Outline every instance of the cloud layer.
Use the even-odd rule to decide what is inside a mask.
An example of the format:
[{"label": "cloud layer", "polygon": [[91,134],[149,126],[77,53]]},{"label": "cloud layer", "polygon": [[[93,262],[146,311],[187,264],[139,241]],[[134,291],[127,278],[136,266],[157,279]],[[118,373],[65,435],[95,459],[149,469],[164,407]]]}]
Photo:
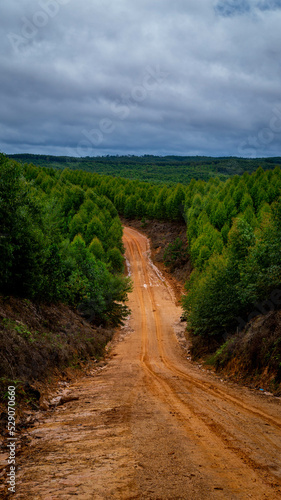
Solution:
[{"label": "cloud layer", "polygon": [[208,0],[177,1],[117,0],[84,0],[79,4],[73,0],[10,0],[2,6],[0,72],[1,110],[0,121],[0,150],[9,153],[23,152],[81,156],[111,154],[154,154],[262,156],[281,156],[281,70],[279,50],[281,45],[281,0],[228,0],[212,2]]}]

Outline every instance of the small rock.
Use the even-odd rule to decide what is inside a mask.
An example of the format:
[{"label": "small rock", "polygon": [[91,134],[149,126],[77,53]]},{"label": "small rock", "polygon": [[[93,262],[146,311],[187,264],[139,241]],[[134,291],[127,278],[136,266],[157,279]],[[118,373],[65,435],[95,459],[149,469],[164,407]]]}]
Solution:
[{"label": "small rock", "polygon": [[58,404],[62,405],[69,402],[79,400],[79,397],[78,396],[74,396],[68,395],[70,396],[65,396],[61,398],[60,402]]},{"label": "small rock", "polygon": [[45,399],[43,399],[40,403],[40,409],[44,411],[47,411],[49,409],[49,405],[47,400]]},{"label": "small rock", "polygon": [[50,401],[50,406],[55,407],[53,406],[57,406],[59,405],[61,400],[61,396],[58,396],[54,398]]}]

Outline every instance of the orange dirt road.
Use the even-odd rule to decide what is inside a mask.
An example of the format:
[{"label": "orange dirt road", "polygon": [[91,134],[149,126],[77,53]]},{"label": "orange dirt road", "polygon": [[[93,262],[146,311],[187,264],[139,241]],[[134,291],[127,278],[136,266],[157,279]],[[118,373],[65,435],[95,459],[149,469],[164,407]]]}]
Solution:
[{"label": "orange dirt road", "polygon": [[149,259],[149,247],[147,238],[131,228],[124,228],[124,239],[127,258],[134,283],[134,290],[130,295],[131,317],[121,330],[119,341],[113,345],[108,365],[70,386],[71,395],[80,398],[59,407],[42,422],[28,432],[30,446],[19,459],[20,467],[17,478],[17,499],[46,500],[77,498],[82,500],[141,499],[175,500],[180,499],[281,499],[281,430],[280,399],[267,396],[221,381],[214,375],[202,370],[188,361],[176,338],[175,331],[181,327],[180,321],[181,309],[177,306],[171,289]]}]

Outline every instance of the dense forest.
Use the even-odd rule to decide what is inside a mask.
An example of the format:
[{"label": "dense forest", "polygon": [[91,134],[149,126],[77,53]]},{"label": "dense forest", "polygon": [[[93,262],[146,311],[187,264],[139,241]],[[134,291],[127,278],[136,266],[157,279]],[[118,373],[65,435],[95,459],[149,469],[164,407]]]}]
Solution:
[{"label": "dense forest", "polygon": [[95,191],[92,186],[84,183],[80,185],[72,184],[68,176],[63,172],[48,171],[48,174],[39,168],[32,166],[25,168],[1,154],[0,159],[0,219],[1,235],[0,290],[3,295],[13,294],[19,296],[47,302],[61,302],[79,308],[96,324],[118,324],[129,312],[124,304],[130,285],[129,279],[123,276],[124,265],[122,235],[122,228],[117,211],[109,199]]},{"label": "dense forest", "polygon": [[[124,267],[123,261],[122,228],[118,214],[130,219],[154,219],[186,222],[189,255],[193,266],[193,271],[186,285],[186,294],[182,299],[189,332],[195,344],[199,338],[209,352],[226,342],[229,337],[242,329],[251,318],[268,310],[268,300],[277,309],[281,303],[281,200],[281,171],[278,166],[265,171],[260,167],[253,173],[244,172],[242,176],[235,175],[224,182],[217,177],[206,181],[193,179],[189,184],[154,184],[67,168],[63,170],[18,163],[2,155],[0,189],[1,205],[1,293],[17,293],[50,301],[59,300],[92,312],[92,319],[101,323],[122,321],[128,311],[122,303],[130,287],[129,281],[122,275]],[[274,356],[269,355],[270,362],[281,372],[281,342],[279,337],[270,348]],[[176,240],[169,248],[169,256],[181,251]]]},{"label": "dense forest", "polygon": [[208,180],[214,177],[224,180],[234,175],[242,175],[245,171],[250,172],[254,172],[260,166],[265,170],[273,168],[278,165],[281,166],[281,158],[261,158],[249,159],[233,157],[224,157],[220,158],[210,157],[190,156],[186,157],[182,156],[166,156],[162,157],[150,155],[138,156],[112,156],[79,158],[63,156],[54,156],[23,154],[16,154],[9,157],[23,163],[33,163],[38,166],[47,167],[51,167],[57,169],[79,169],[94,173],[116,176],[135,180],[146,181],[154,184],[160,183],[171,184],[178,183],[187,184],[193,179],[197,179]]},{"label": "dense forest", "polygon": [[215,179],[207,183],[195,182],[188,187],[186,192],[185,209],[190,254],[194,268],[192,275],[187,285],[188,294],[184,300],[184,305],[189,324],[194,334],[223,336],[244,326],[253,311],[257,310],[257,303],[261,303],[274,295],[276,304],[280,303],[278,292],[281,278],[281,261],[280,252],[281,234],[280,230],[281,218],[280,194],[281,190],[281,172],[279,168],[264,172],[260,167],[254,174],[250,175],[246,173],[241,177],[236,176],[224,183]]}]

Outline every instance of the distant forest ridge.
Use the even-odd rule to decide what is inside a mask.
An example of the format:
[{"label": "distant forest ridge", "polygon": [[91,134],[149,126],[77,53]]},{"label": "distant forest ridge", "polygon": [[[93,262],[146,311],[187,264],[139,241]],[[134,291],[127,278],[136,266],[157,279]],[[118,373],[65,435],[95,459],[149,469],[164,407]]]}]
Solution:
[{"label": "distant forest ridge", "polygon": [[16,154],[7,156],[21,163],[32,163],[38,166],[45,167],[51,167],[57,169],[63,169],[68,168],[72,170],[80,169],[88,172],[114,176],[154,183],[161,183],[170,184],[179,183],[188,184],[192,179],[208,181],[210,178],[217,177],[223,181],[235,175],[241,175],[245,172],[253,173],[260,166],[265,170],[273,169],[277,166],[281,166],[281,157],[257,158],[252,159],[233,157],[181,156],[155,156],[151,155],[137,156],[132,155],[122,156],[108,156],[86,157],[79,158],[75,157],[26,154]]}]

